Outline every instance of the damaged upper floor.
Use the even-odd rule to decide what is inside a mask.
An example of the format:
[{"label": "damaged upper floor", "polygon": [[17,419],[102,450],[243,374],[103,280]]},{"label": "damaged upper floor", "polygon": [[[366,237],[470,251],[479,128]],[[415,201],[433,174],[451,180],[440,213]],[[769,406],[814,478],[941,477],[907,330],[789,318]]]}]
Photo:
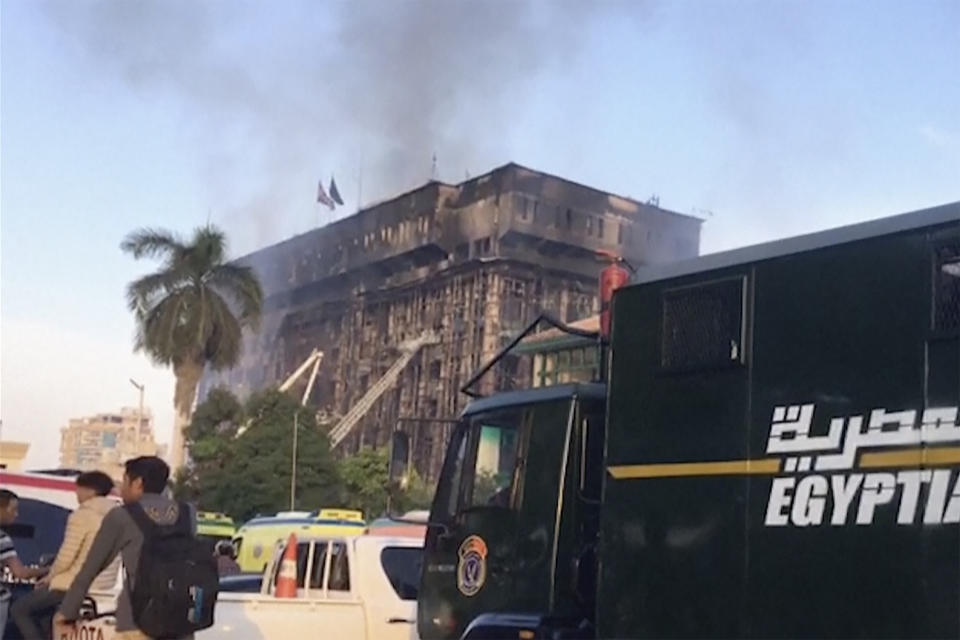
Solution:
[{"label": "damaged upper floor", "polygon": [[298,298],[312,298],[311,289],[321,287],[357,291],[400,286],[468,261],[500,259],[534,263],[544,269],[590,277],[597,275],[599,251],[619,255],[636,264],[652,264],[694,257],[699,253],[701,219],[608,193],[511,163],[457,185],[434,182],[368,207],[351,216],[240,258],[240,262],[254,266],[263,284],[269,308],[294,304]]}]

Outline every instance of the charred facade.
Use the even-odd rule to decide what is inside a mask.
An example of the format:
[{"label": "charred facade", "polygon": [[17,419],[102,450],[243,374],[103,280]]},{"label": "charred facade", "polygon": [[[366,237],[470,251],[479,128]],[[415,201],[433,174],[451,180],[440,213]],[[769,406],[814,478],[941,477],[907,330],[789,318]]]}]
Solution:
[{"label": "charred facade", "polygon": [[[480,365],[495,354],[504,342],[543,311],[568,322],[597,312],[597,276],[604,265],[596,251],[615,252],[637,265],[695,257],[698,253],[701,220],[603,192],[510,163],[487,174],[456,185],[435,182],[367,208],[354,215],[244,257],[238,261],[255,268],[266,294],[262,331],[247,338],[241,363],[230,372],[208,373],[201,382],[201,397],[214,386],[223,385],[242,395],[281,382],[317,347],[325,354],[309,401],[318,411],[342,417],[398,358],[398,346],[433,330],[440,341],[420,349],[399,376],[398,382],[384,393],[340,447],[346,451],[384,444],[399,418],[425,419],[413,449],[419,467],[432,476],[441,455],[447,424],[438,421],[455,416],[467,401],[458,389]],[[509,388],[530,376],[513,370],[509,361],[481,382],[480,391]]]}]

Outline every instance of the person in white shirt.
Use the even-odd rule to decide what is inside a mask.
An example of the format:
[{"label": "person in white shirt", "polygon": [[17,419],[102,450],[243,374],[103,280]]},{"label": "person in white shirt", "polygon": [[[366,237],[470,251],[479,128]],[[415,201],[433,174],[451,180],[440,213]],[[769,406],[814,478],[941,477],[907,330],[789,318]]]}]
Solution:
[{"label": "person in white shirt", "polygon": [[[47,576],[40,581],[33,592],[17,600],[10,608],[10,615],[24,638],[37,638],[50,637],[49,628],[41,630],[38,619],[44,620],[47,626],[86,558],[105,515],[116,506],[117,502],[107,497],[113,489],[113,481],[104,473],[96,471],[82,474],[76,478],[76,492],[79,506],[68,518],[64,539]],[[119,570],[119,558],[94,580],[90,590],[99,591],[109,591],[115,585]]]}]

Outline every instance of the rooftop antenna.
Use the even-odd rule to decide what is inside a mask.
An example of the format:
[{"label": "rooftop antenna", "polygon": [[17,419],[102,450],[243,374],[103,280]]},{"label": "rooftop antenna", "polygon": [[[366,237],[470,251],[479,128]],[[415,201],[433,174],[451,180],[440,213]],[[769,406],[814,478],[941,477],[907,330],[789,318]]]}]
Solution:
[{"label": "rooftop antenna", "polygon": [[361,207],[362,199],[362,161],[358,170],[357,200],[356,207],[356,211],[359,212]]},{"label": "rooftop antenna", "polygon": [[434,151],[432,158],[431,176],[431,180],[437,180],[437,156]]}]

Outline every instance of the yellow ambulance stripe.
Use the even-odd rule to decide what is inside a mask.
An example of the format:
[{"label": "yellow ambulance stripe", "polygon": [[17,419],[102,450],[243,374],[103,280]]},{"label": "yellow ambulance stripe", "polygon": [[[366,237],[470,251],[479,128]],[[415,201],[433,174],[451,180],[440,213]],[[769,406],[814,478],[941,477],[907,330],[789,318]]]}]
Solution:
[{"label": "yellow ambulance stripe", "polygon": [[778,473],[781,467],[781,461],[778,457],[768,459],[724,461],[720,462],[705,462],[611,466],[607,469],[614,479],[628,479],[717,475],[770,475]]},{"label": "yellow ambulance stripe", "polygon": [[908,467],[929,466],[940,466],[956,464],[960,463],[960,447],[947,447],[943,448],[921,448],[905,449],[896,451],[863,453],[861,457],[860,468],[867,468]]}]

